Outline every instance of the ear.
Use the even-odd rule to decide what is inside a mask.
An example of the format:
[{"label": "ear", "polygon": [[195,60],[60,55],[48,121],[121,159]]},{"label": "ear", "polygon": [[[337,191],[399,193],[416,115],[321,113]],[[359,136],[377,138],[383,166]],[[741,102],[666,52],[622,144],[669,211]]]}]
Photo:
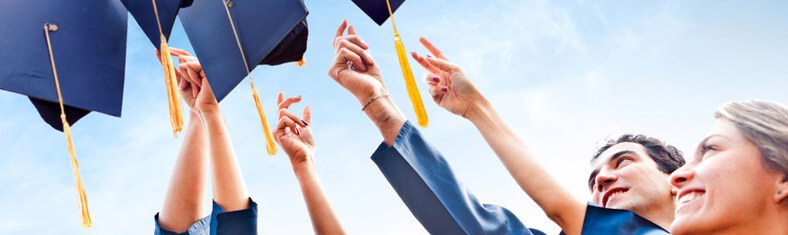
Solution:
[{"label": "ear", "polygon": [[784,201],[788,198],[788,176],[781,176],[777,181],[775,185],[776,190],[774,196],[774,200],[776,203],[780,203]]}]

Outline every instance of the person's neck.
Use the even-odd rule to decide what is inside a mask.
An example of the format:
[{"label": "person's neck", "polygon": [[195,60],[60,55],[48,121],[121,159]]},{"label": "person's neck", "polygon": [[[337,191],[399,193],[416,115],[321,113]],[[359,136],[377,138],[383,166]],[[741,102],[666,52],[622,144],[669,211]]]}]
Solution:
[{"label": "person's neck", "polygon": [[673,206],[662,206],[653,210],[649,210],[649,213],[645,213],[641,216],[666,230],[670,229],[670,226],[674,219],[674,215],[675,207]]},{"label": "person's neck", "polygon": [[788,211],[784,210],[780,211],[769,211],[760,214],[755,218],[748,219],[741,223],[712,232],[713,234],[724,235],[749,234],[788,234],[788,216]]}]

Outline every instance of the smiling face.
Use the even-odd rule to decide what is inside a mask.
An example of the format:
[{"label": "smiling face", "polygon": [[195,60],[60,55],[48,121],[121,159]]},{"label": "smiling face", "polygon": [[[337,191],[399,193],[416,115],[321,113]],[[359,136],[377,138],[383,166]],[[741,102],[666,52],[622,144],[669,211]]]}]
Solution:
[{"label": "smiling face", "polygon": [[591,202],[603,207],[629,210],[647,218],[654,218],[649,214],[660,213],[667,210],[672,211],[674,207],[669,180],[669,175],[659,170],[656,163],[648,154],[644,146],[637,143],[623,142],[612,146],[600,154],[598,158],[593,161],[594,170],[589,179],[589,185],[592,195]]},{"label": "smiling face", "polygon": [[724,231],[736,231],[755,220],[772,204],[775,191],[775,183],[782,176],[778,173],[767,171],[761,161],[761,155],[758,147],[742,135],[733,123],[724,119],[719,119],[709,135],[700,144],[692,160],[674,172],[671,177],[671,183],[678,188],[675,217],[670,229],[673,234],[712,234]]}]

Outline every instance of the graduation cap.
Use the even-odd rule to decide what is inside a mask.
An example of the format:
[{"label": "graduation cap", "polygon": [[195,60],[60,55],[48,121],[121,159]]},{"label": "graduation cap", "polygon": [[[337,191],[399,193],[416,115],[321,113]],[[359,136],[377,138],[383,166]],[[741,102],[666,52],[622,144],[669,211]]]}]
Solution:
[{"label": "graduation cap", "polygon": [[406,84],[407,91],[418,119],[418,124],[423,127],[427,127],[428,123],[428,118],[419,92],[409,64],[407,55],[399,34],[397,33],[397,29],[393,17],[393,12],[397,10],[404,2],[406,0],[351,0],[380,26],[391,16],[394,35],[395,47]]},{"label": "graduation cap", "polygon": [[183,119],[183,110],[179,91],[177,89],[176,72],[172,60],[167,42],[177,15],[180,8],[190,6],[194,0],[121,0],[126,8],[133,16],[153,45],[162,53],[161,62],[164,72],[167,90],[171,124],[173,128],[173,133],[177,138],[177,133],[182,130],[184,124]]},{"label": "graduation cap", "polygon": [[0,51],[0,89],[21,94],[29,97],[43,119],[53,127],[65,133],[80,203],[83,228],[92,226],[84,189],[80,177],[70,132],[70,126],[91,111],[95,111],[120,117],[125,65],[127,13],[122,4],[116,0],[99,1],[91,0],[64,1],[48,0],[27,0],[25,1],[5,1],[0,11]]},{"label": "graduation cap", "polygon": [[250,75],[250,83],[254,100],[263,126],[268,154],[273,156],[276,152],[276,146],[250,74],[254,67],[261,64],[274,65],[297,61],[299,66],[303,64],[303,55],[306,50],[306,43],[308,32],[306,17],[308,12],[301,0],[200,0],[181,10],[180,17],[187,35],[197,56],[201,62],[208,81],[219,102],[246,77]]}]

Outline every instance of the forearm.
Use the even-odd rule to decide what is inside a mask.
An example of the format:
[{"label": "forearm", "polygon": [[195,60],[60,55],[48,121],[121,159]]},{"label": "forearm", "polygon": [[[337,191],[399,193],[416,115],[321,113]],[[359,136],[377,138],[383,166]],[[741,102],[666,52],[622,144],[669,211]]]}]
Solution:
[{"label": "forearm", "polygon": [[205,134],[199,116],[192,112],[188,123],[182,145],[175,164],[164,201],[163,207],[159,216],[159,221],[162,226],[173,231],[184,231],[193,223],[203,217],[204,202],[208,172],[208,148]]},{"label": "forearm", "polygon": [[233,148],[221,113],[217,111],[208,112],[202,111],[202,117],[210,145],[213,184],[213,194],[214,200],[218,204],[226,211],[232,211],[246,209],[249,204],[249,195],[242,177],[239,165],[236,160]]},{"label": "forearm", "polygon": [[550,175],[548,171],[541,166],[531,154],[528,148],[506,124],[494,109],[489,102],[483,100],[474,104],[473,112],[467,117],[476,127],[518,184],[543,210],[555,222],[568,234],[578,234],[582,228],[586,205],[575,198]]},{"label": "forearm", "polygon": [[293,163],[293,170],[299,182],[310,216],[316,234],[346,234],[341,225],[330,204],[319,180],[312,160],[298,163]]},{"label": "forearm", "polygon": [[[393,145],[396,138],[406,119],[404,115],[394,103],[390,96],[384,96],[375,100],[367,106],[368,107],[363,110],[378,128],[388,146]],[[362,105],[367,101],[363,101]]]}]

